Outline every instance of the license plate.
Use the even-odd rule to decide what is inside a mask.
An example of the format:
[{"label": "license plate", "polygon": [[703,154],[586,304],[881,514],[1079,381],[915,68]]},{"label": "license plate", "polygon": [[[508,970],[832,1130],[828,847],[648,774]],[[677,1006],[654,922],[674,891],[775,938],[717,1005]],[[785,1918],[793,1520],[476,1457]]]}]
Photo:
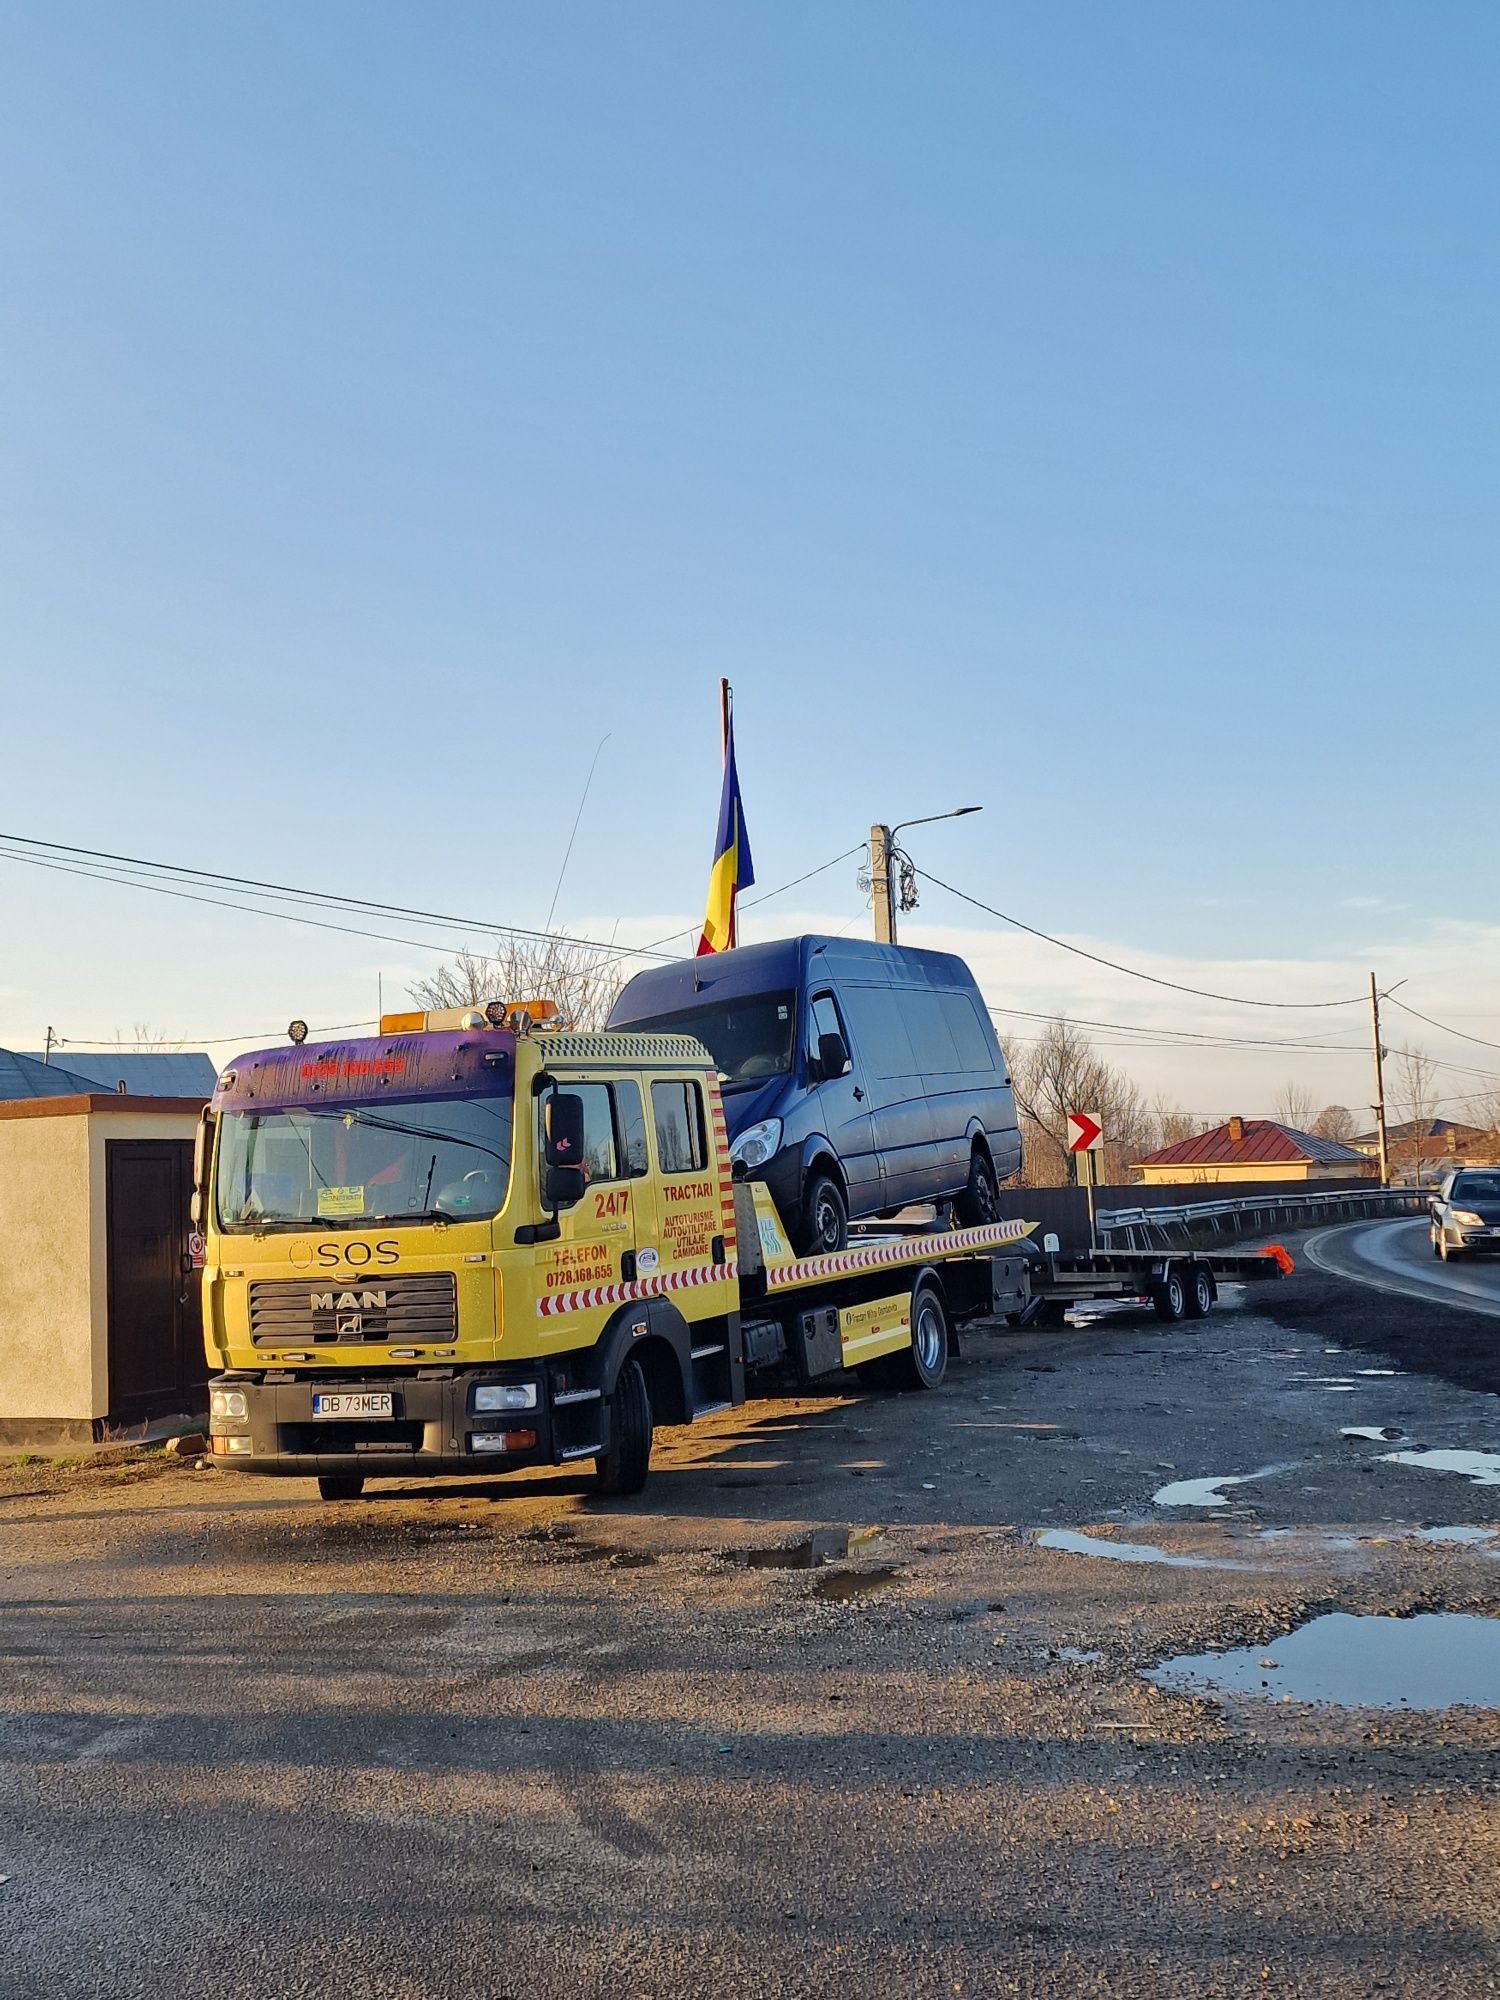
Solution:
[{"label": "license plate", "polygon": [[315,1392],[312,1397],[312,1416],[316,1419],[391,1419],[393,1415],[393,1396],[391,1392]]}]

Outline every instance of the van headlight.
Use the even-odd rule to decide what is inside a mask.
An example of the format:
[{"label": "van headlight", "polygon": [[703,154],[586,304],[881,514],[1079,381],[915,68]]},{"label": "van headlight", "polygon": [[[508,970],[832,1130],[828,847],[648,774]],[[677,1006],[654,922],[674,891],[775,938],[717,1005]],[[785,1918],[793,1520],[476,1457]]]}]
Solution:
[{"label": "van headlight", "polygon": [[750,1126],[737,1136],[730,1148],[730,1162],[740,1161],[748,1170],[753,1170],[767,1163],[780,1149],[782,1141],[782,1120],[769,1117]]},{"label": "van headlight", "polygon": [[482,1383],[474,1387],[472,1408],[475,1413],[493,1412],[536,1408],[538,1401],[538,1385],[534,1382],[518,1384]]},{"label": "van headlight", "polygon": [[241,1389],[212,1388],[210,1392],[210,1420],[226,1420],[243,1419],[248,1415],[247,1397],[245,1391]]}]

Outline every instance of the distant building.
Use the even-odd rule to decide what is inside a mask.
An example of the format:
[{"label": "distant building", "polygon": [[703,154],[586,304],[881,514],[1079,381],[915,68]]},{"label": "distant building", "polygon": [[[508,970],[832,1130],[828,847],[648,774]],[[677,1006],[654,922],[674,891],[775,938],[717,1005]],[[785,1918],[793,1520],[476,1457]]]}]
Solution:
[{"label": "distant building", "polygon": [[1367,1178],[1375,1171],[1369,1158],[1349,1145],[1312,1135],[1273,1121],[1232,1117],[1216,1128],[1166,1146],[1134,1163],[1132,1170],[1146,1184],[1269,1182],[1300,1182]]},{"label": "distant building", "polygon": [[[158,1051],[144,1052],[101,1051],[84,1055],[69,1049],[47,1061],[32,1052],[12,1059],[54,1070],[60,1067],[90,1090],[123,1091],[131,1096],[190,1097],[206,1103],[215,1088],[218,1073],[209,1055],[199,1052]],[[50,1090],[18,1094],[59,1094]],[[9,1094],[0,1082],[0,1099]]]},{"label": "distant building", "polygon": [[[1431,1171],[1446,1165],[1487,1164],[1500,1159],[1500,1134],[1471,1124],[1434,1117],[1427,1121],[1406,1121],[1387,1125],[1388,1154],[1393,1166],[1421,1171],[1428,1177]],[[1373,1130],[1352,1137],[1347,1143],[1371,1159],[1378,1159],[1378,1134]]]}]

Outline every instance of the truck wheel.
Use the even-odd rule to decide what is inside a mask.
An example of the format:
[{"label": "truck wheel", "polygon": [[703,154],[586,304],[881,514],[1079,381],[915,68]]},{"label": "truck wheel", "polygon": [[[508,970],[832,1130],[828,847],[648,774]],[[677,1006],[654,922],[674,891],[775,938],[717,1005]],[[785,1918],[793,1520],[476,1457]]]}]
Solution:
[{"label": "truck wheel", "polygon": [[359,1475],[329,1475],[318,1477],[317,1482],[320,1496],[324,1501],[331,1502],[354,1500],[361,1496],[365,1483],[364,1477]]},{"label": "truck wheel", "polygon": [[956,1220],[964,1227],[978,1227],[992,1224],[999,1220],[1000,1206],[998,1187],[992,1165],[984,1155],[976,1151],[971,1158],[967,1187],[954,1200]]},{"label": "truck wheel", "polygon": [[1207,1266],[1196,1262],[1191,1269],[1187,1283],[1185,1298],[1185,1313],[1187,1318],[1200,1319],[1207,1317],[1214,1304],[1214,1286],[1211,1273]]},{"label": "truck wheel", "polygon": [[799,1254],[804,1257],[830,1254],[848,1247],[848,1217],[844,1198],[837,1182],[827,1173],[817,1172],[810,1177],[805,1188],[796,1244]]},{"label": "truck wheel", "polygon": [[609,1404],[609,1443],[607,1449],[594,1459],[594,1488],[602,1494],[624,1496],[640,1493],[646,1484],[653,1438],[653,1419],[644,1375],[637,1360],[629,1359],[622,1368]]},{"label": "truck wheel", "polygon": [[893,1385],[903,1390],[932,1390],[940,1385],[946,1372],[949,1350],[949,1331],[947,1317],[942,1300],[934,1286],[924,1283],[915,1291],[912,1309],[912,1337],[910,1347],[889,1357]]},{"label": "truck wheel", "polygon": [[1188,1293],[1180,1268],[1172,1264],[1160,1285],[1152,1293],[1152,1303],[1158,1319],[1170,1322],[1179,1321],[1186,1316],[1188,1305]]}]

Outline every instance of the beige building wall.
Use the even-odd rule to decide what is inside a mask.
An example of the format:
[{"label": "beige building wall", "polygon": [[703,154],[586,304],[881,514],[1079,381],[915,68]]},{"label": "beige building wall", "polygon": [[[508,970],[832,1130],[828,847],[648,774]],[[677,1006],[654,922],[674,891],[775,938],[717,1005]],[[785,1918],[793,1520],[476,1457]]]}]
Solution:
[{"label": "beige building wall", "polygon": [[198,1114],[193,1107],[151,1110],[128,1108],[129,1099],[68,1100],[68,1112],[0,1106],[0,1428],[13,1434],[30,1420],[42,1426],[78,1426],[80,1436],[109,1413],[107,1144],[113,1140],[194,1140]]},{"label": "beige building wall", "polygon": [[1362,1162],[1310,1163],[1306,1162],[1201,1164],[1190,1166],[1138,1166],[1143,1184],[1180,1186],[1245,1183],[1302,1183],[1370,1178],[1368,1171],[1361,1173]]},{"label": "beige building wall", "polygon": [[0,1419],[89,1420],[107,1409],[103,1280],[95,1277],[90,1119],[81,1113],[68,1116],[34,1116],[0,1119]]}]

